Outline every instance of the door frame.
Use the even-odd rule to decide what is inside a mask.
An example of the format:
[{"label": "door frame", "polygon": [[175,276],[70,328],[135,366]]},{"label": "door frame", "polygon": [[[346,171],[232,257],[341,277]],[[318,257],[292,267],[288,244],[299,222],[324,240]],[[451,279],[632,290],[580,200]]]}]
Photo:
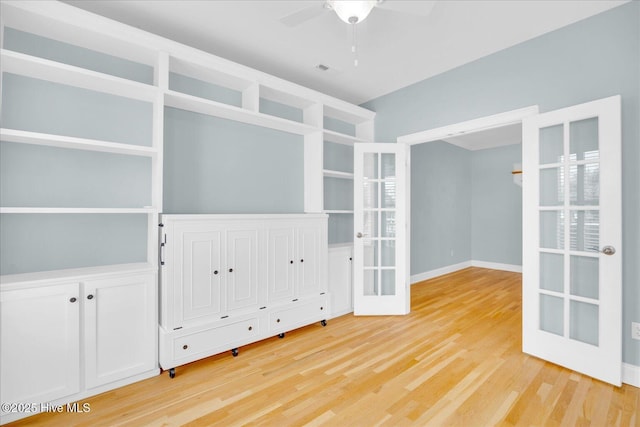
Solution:
[{"label": "door frame", "polygon": [[401,136],[397,138],[397,142],[412,145],[426,143],[477,132],[519,123],[525,118],[539,114],[539,109],[538,105],[531,106],[483,117],[457,123]]},{"label": "door frame", "polygon": [[[492,129],[515,124],[522,123],[523,119],[540,114],[538,104],[526,107],[447,125],[397,137],[397,143],[402,143],[410,146],[437,141],[453,137]],[[459,269],[471,266],[470,262],[445,267],[432,271],[427,275],[421,273],[411,276],[410,260],[408,263],[409,277],[416,280],[411,284],[444,274],[450,273]],[[407,236],[408,246],[410,246],[411,233],[410,235],[411,226],[410,222],[411,214],[410,206],[411,204],[411,177],[410,170],[408,170],[406,190],[406,196],[408,205],[407,222]]]}]

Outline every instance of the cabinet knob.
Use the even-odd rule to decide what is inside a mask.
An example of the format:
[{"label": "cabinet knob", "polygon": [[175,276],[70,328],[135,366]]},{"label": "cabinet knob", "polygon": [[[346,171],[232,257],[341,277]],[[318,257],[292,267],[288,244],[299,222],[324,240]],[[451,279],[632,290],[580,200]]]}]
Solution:
[{"label": "cabinet knob", "polygon": [[352,261],[352,257],[349,257],[349,261]]},{"label": "cabinet knob", "polygon": [[278,318],[276,322],[279,323],[280,323],[280,319]]},{"label": "cabinet knob", "polygon": [[290,260],[290,264],[293,264],[294,261],[292,260]]},{"label": "cabinet knob", "polygon": [[320,308],[321,312],[323,309],[322,305]]},{"label": "cabinet knob", "polygon": [[94,295],[90,294],[87,296],[87,300],[88,299],[90,300],[94,298]]},{"label": "cabinet knob", "polygon": [[184,344],[186,345],[182,345],[184,346],[182,347],[184,350],[188,349],[188,345]]},{"label": "cabinet knob", "polygon": [[69,301],[72,303],[75,303],[77,300],[77,298],[75,297],[71,297]]},{"label": "cabinet knob", "polygon": [[232,271],[233,273],[233,268],[230,268],[228,271],[231,273]]},{"label": "cabinet knob", "polygon": [[216,270],[212,273],[215,275],[217,275],[219,273],[218,270]]},{"label": "cabinet knob", "polygon": [[301,259],[300,262],[303,263],[304,261],[304,259]]},{"label": "cabinet knob", "polygon": [[250,332],[252,330],[252,326],[249,326],[248,329]]}]

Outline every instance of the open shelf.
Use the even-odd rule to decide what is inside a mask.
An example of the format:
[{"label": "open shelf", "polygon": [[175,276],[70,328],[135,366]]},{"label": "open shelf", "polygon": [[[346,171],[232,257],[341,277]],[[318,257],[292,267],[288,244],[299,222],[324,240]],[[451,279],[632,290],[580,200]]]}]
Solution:
[{"label": "open shelf", "polygon": [[343,179],[351,179],[355,178],[353,173],[338,171],[325,169],[323,171],[323,175],[326,177],[338,178]]},{"label": "open shelf", "polygon": [[154,102],[159,90],[153,86],[81,68],[8,50],[2,49],[0,53],[0,60],[2,64],[2,71],[28,77],[95,91],[148,102]]},{"label": "open shelf", "polygon": [[323,139],[326,141],[340,144],[349,145],[353,145],[356,143],[366,142],[366,141],[356,137],[344,134],[330,130],[325,129],[323,132]]},{"label": "open shelf", "polygon": [[324,213],[331,214],[352,214],[355,212],[352,210],[325,210]]},{"label": "open shelf", "polygon": [[36,214],[146,214],[159,212],[159,209],[150,207],[148,208],[73,208],[51,207],[0,207],[0,214],[23,214],[27,213]]},{"label": "open shelf", "polygon": [[222,118],[259,126],[300,135],[307,135],[315,132],[319,132],[319,129],[302,123],[296,122],[265,114],[260,113],[218,102],[212,101],[170,90],[165,92],[165,105],[171,107]]},{"label": "open shelf", "polygon": [[156,149],[151,147],[88,139],[34,132],[3,128],[0,128],[0,140],[8,142],[31,144],[63,148],[86,150],[129,155],[152,157],[157,153]]}]

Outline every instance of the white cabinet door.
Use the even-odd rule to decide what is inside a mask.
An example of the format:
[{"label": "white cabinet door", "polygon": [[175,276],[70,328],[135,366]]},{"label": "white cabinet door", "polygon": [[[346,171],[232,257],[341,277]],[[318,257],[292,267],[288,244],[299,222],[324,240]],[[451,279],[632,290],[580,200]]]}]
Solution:
[{"label": "white cabinet door", "polygon": [[259,279],[258,266],[258,230],[255,228],[249,229],[228,230],[226,234],[226,252],[227,256],[225,276],[226,278],[226,295],[227,311],[248,309],[252,307],[257,308],[258,300],[258,283]]},{"label": "white cabinet door", "polygon": [[156,366],[156,342],[157,324],[155,302],[154,274],[142,274],[140,275],[88,281],[84,283],[84,314],[85,326],[84,330],[86,367],[86,387],[91,388],[151,370]]},{"label": "white cabinet door", "polygon": [[294,259],[295,228],[291,227],[273,227],[268,230],[268,299],[270,303],[283,300],[293,300],[295,293],[294,289],[297,269]]},{"label": "white cabinet door", "polygon": [[328,284],[331,301],[330,307],[331,313],[331,317],[335,317],[353,312],[353,299],[352,270],[352,247],[348,246],[342,246],[329,248],[328,255],[328,269],[329,273],[328,280]]},{"label": "white cabinet door", "polygon": [[15,403],[30,403],[49,402],[79,392],[80,388],[79,369],[79,331],[80,299],[78,282],[44,287],[0,292],[0,394],[2,402]]},{"label": "white cabinet door", "polygon": [[321,289],[323,281],[321,271],[322,265],[321,247],[322,228],[319,223],[315,222],[311,224],[298,227],[296,231],[297,236],[296,255],[294,262],[297,266],[296,295],[300,296],[317,295],[326,289]]},{"label": "white cabinet door", "polygon": [[183,232],[178,241],[178,253],[182,252],[182,256],[175,259],[182,274],[181,286],[176,303],[176,327],[183,326],[184,322],[196,321],[203,318],[221,316],[224,310],[222,303],[225,298],[224,282],[226,267],[224,252],[224,230]]}]

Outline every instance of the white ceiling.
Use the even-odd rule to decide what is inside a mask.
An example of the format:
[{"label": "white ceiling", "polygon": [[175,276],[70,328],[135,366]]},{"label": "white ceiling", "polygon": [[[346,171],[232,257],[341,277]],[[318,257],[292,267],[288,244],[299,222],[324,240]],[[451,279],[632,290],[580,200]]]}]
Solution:
[{"label": "white ceiling", "polygon": [[[388,0],[374,9],[366,20],[357,25],[358,34],[359,66],[354,68],[348,24],[342,23],[331,10],[309,11],[316,16],[294,27],[286,26],[280,19],[306,8],[322,8],[325,1],[311,0],[272,1],[268,0],[65,0],[70,4],[197,48],[356,104],[364,102],[590,16],[622,4],[627,1],[567,0],[471,0],[463,1],[451,0],[431,2]],[[328,65],[331,70],[323,72],[314,67],[318,64]],[[427,16],[420,15],[421,11],[431,9]],[[392,11],[396,9],[412,12]]]},{"label": "white ceiling", "polygon": [[484,130],[453,137],[442,139],[444,141],[468,150],[472,151],[522,143],[522,123],[515,123],[517,124],[507,125],[501,127]]}]

